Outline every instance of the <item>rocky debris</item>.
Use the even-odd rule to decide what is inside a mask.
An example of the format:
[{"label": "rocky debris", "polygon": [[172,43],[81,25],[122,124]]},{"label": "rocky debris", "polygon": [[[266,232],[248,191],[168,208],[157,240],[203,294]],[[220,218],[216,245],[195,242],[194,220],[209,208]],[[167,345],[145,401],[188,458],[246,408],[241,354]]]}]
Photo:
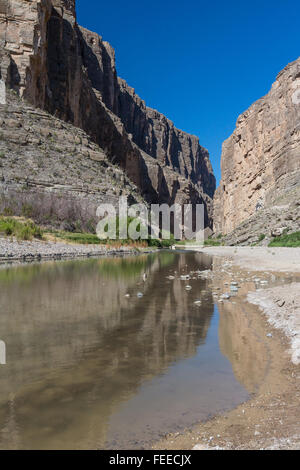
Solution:
[{"label": "rocky debris", "polygon": [[[7,0],[0,3],[0,74],[6,85],[28,100],[33,106],[47,111],[51,114],[82,129],[90,136],[90,140],[99,145],[108,159],[119,166],[139,190],[145,200],[149,203],[203,203],[205,207],[206,224],[212,226],[212,198],[215,187],[215,181],[209,160],[207,151],[200,146],[198,139],[176,129],[166,118],[141,104],[141,100],[130,92],[128,86],[117,78],[114,49],[98,35],[80,27],[76,22],[75,9],[75,1],[59,0],[51,0],[26,2],[19,0]],[[103,157],[92,149],[87,158],[97,162]],[[14,128],[10,136],[10,142],[18,140],[24,142]],[[76,145],[76,142],[70,142],[68,146]],[[31,144],[40,145],[37,140]],[[153,147],[156,141],[157,150]],[[142,123],[146,126],[141,130]]]},{"label": "rocky debris", "polygon": [[[236,228],[241,227],[240,233],[235,232],[232,242],[238,241],[245,244],[253,243],[253,235],[265,234],[269,236],[271,230],[291,225],[299,225],[299,211],[293,206],[276,211],[271,209],[299,202],[299,190],[300,175],[299,170],[300,122],[300,105],[294,103],[293,98],[295,91],[295,87],[299,87],[300,59],[288,65],[279,75],[268,95],[258,101],[238,118],[236,129],[233,134],[223,145],[222,162],[222,179],[215,196],[214,207],[214,229],[215,233],[231,234]],[[247,225],[247,230],[241,225],[251,217],[251,221]],[[275,217],[278,212],[279,220]],[[266,225],[261,224],[265,219]],[[282,224],[286,220],[290,222]]]},{"label": "rocky debris", "polygon": [[226,293],[224,294],[222,294],[220,298],[222,300],[230,300],[231,296],[230,294]]},{"label": "rocky debris", "polygon": [[271,230],[271,236],[275,238],[278,237],[282,236],[284,233],[288,228],[286,227],[282,227],[278,228]]},{"label": "rocky debris", "polygon": [[271,240],[286,233],[292,233],[300,230],[300,207],[298,203],[300,196],[300,186],[297,182],[293,191],[286,191],[283,199],[284,205],[277,205],[263,209],[255,214],[237,227],[234,231],[222,238],[222,242],[226,245],[231,246],[237,246],[235,245],[246,246],[252,245],[259,246],[268,246]]},{"label": "rocky debris", "polygon": [[281,286],[249,293],[248,296],[248,301],[259,306],[263,310],[267,317],[270,324],[276,328],[283,330],[286,335],[290,340],[291,344],[291,350],[292,362],[296,365],[300,365],[300,289],[299,283],[293,283],[286,286]]},{"label": "rocky debris", "polygon": [[197,451],[221,451],[225,450],[225,449],[219,446],[211,447],[207,445],[202,444],[198,444],[194,446],[192,450]]}]

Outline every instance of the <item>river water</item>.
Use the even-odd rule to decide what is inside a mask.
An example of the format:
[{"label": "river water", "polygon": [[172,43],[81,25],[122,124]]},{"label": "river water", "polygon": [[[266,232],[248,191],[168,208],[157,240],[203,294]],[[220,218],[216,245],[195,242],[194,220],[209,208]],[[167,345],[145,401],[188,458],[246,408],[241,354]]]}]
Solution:
[{"label": "river water", "polygon": [[[196,253],[179,253],[170,251],[136,257],[92,259],[80,261],[53,262],[0,269],[0,339],[6,343],[7,364],[0,367],[0,449],[117,449],[143,448],[167,433],[182,430],[217,413],[230,409],[247,399],[258,378],[247,373],[253,383],[247,387],[247,379],[242,381],[236,366],[236,355],[245,352],[245,345],[232,347],[231,333],[240,326],[242,312],[236,316],[229,314],[227,323],[214,300],[212,287],[208,279],[195,278],[184,282],[180,276],[199,270],[211,269],[213,261],[210,257]],[[199,298],[202,302],[200,306],[194,303]],[[148,280],[142,280],[145,272]]]}]

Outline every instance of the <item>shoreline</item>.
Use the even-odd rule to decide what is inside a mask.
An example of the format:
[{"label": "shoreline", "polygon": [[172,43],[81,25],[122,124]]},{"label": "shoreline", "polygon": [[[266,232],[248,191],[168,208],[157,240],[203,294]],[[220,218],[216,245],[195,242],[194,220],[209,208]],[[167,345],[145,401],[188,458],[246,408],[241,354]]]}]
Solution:
[{"label": "shoreline", "polygon": [[[260,339],[267,347],[269,358],[269,366],[266,376],[256,391],[252,393],[249,400],[228,412],[221,413],[209,420],[198,424],[180,433],[170,434],[151,447],[156,450],[287,450],[300,448],[300,389],[299,385],[300,369],[300,264],[296,265],[300,256],[300,249],[294,248],[260,248],[208,247],[197,251],[214,256],[220,265],[219,271],[225,271],[226,275],[238,270],[240,276],[245,277],[256,273],[258,277],[269,276],[275,273],[282,277],[283,283],[275,287],[266,285],[243,292],[240,306],[235,305],[238,309],[251,307],[251,323]],[[222,268],[224,264],[229,263],[232,269]]]},{"label": "shoreline", "polygon": [[151,248],[146,249],[140,252],[133,247],[127,246],[123,246],[116,248],[103,245],[81,244],[74,244],[61,242],[43,241],[36,240],[30,241],[19,241],[6,238],[0,236],[0,265],[5,263],[14,262],[26,262],[60,260],[66,260],[108,256],[131,255],[135,255],[154,252],[155,250]]}]

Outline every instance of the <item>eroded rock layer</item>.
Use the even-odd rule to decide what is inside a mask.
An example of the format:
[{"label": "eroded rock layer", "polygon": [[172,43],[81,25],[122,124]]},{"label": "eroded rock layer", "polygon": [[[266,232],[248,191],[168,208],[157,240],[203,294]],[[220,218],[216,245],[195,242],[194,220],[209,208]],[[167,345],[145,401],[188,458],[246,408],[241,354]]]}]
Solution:
[{"label": "eroded rock layer", "polygon": [[[214,205],[214,230],[218,233],[228,234],[234,231],[252,216],[253,220],[247,230],[247,234],[243,234],[243,239],[248,239],[256,218],[262,219],[261,214],[269,214],[273,207],[282,208],[282,213],[278,220],[274,217],[271,226],[268,222],[266,229],[276,228],[276,224],[289,226],[284,219],[285,211],[290,219],[299,224],[299,209],[300,163],[300,100],[298,96],[300,92],[300,58],[286,67],[278,76],[269,93],[254,104],[238,118],[236,129],[233,134],[223,145],[222,160],[222,177],[220,187],[216,190]],[[298,219],[294,212],[294,206],[298,207]],[[262,231],[262,226],[257,229]]]},{"label": "eroded rock layer", "polygon": [[145,201],[153,203],[205,203],[207,225],[212,225],[212,199],[215,188],[215,181],[209,160],[208,152],[201,147],[197,138],[176,129],[172,123],[159,113],[146,107],[124,81],[118,79],[116,71],[114,49],[98,35],[80,27],[76,21],[75,0],[44,0],[38,1],[0,0],[0,67],[1,79],[34,106],[45,110],[56,117],[84,130],[96,144],[100,146],[109,160],[120,167],[137,187]]}]

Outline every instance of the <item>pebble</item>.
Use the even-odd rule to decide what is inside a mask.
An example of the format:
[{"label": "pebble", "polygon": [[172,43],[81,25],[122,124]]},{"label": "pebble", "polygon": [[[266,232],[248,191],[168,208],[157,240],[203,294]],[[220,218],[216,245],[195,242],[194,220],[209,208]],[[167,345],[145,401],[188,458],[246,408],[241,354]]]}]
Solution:
[{"label": "pebble", "polygon": [[226,300],[228,300],[232,297],[228,294],[223,294],[221,297],[221,299]]}]

